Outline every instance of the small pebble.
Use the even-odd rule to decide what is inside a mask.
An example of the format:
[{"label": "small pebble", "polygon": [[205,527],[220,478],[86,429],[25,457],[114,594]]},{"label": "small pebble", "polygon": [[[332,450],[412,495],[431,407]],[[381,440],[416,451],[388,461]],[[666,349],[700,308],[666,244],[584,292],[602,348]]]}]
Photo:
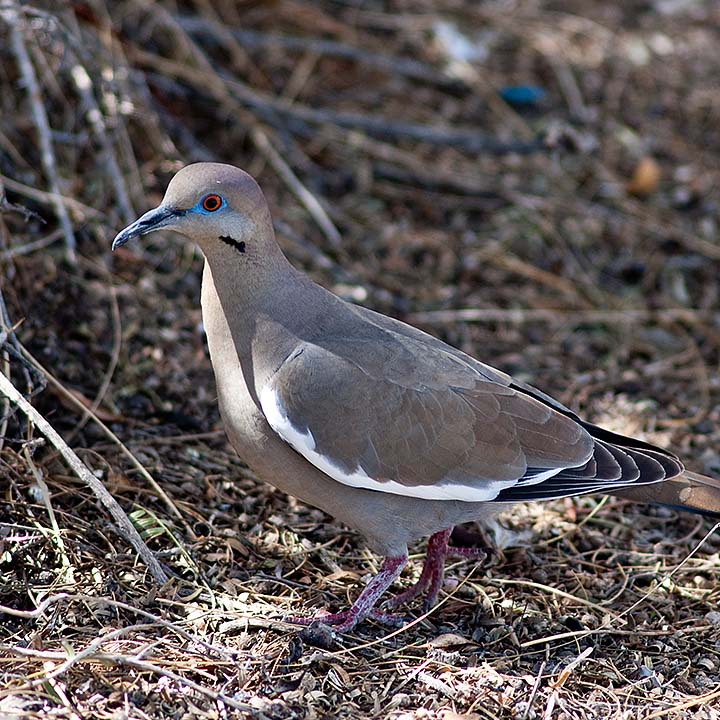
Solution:
[{"label": "small pebble", "polygon": [[335,634],[331,627],[318,621],[315,621],[301,631],[298,635],[300,639],[309,645],[327,650],[331,649],[335,646],[336,642]]}]

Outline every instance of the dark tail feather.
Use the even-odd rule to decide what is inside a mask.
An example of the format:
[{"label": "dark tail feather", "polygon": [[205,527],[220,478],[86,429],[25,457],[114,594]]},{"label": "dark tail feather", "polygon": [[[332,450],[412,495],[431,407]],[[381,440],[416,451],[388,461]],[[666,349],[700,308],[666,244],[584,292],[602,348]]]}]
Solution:
[{"label": "dark tail feather", "polygon": [[[720,521],[720,480],[688,471],[673,453],[635,438],[629,438],[584,421],[567,408],[538,390],[522,383],[514,382],[509,386],[530,396],[581,424],[597,440],[595,456],[583,467],[567,469],[539,485],[521,486],[502,491],[497,499],[508,500],[548,499],[591,492],[601,492],[637,502],[663,505],[708,516]],[[612,482],[626,476],[633,485],[620,489],[607,488],[608,481]],[[592,484],[598,478],[597,486]]]},{"label": "dark tail feather", "polygon": [[639,485],[612,491],[611,495],[638,502],[667,505],[682,510],[693,512],[711,517],[720,520],[720,480],[685,470],[682,474],[664,481],[647,485]]}]

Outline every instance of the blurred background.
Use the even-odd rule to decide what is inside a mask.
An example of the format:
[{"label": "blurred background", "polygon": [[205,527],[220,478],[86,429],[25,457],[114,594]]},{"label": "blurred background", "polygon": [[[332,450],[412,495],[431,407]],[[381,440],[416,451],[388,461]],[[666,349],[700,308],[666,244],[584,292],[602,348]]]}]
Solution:
[{"label": "blurred background", "polygon": [[[505,521],[510,533],[487,568],[453,565],[444,606],[420,624],[366,652],[353,639],[343,660],[323,659],[280,618],[345,605],[377,562],[357,538],[317,512],[258,483],[224,441],[198,304],[202,255],[178,236],[155,234],[110,253],[114,233],[159,202],[171,176],[186,163],[213,160],[238,165],[255,176],[270,202],[279,242],[293,263],[339,295],[401,318],[552,394],[596,423],[670,447],[701,473],[720,473],[720,315],[718,311],[720,164],[720,5],[712,0],[547,1],[399,0],[0,1],[0,305],[3,373],[108,489],[173,578],[160,589],[93,493],[7,397],[0,403],[0,605],[16,611],[1,616],[0,714],[117,717],[184,717],[260,711],[269,718],[342,716],[403,717],[555,717],[559,709],[611,718],[628,707],[638,717],[708,717],[720,686],[720,615],[716,610],[719,542],[703,519],[596,497],[516,509]],[[388,633],[370,625],[357,629],[365,641]],[[69,646],[87,651],[81,660],[66,661]],[[408,583],[419,570],[419,556],[402,576]]]}]

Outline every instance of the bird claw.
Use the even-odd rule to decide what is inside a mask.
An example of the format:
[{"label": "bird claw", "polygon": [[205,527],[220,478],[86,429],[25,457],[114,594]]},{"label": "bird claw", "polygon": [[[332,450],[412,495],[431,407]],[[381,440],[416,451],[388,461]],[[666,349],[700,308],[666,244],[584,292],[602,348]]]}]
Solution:
[{"label": "bird claw", "polygon": [[494,550],[492,548],[480,547],[468,547],[448,546],[448,555],[460,557],[477,561],[483,563],[494,554]]},{"label": "bird claw", "polygon": [[291,616],[284,619],[287,622],[308,627],[315,623],[333,628],[335,632],[343,633],[352,630],[357,624],[366,619],[373,620],[382,625],[394,627],[401,627],[406,619],[400,614],[384,612],[373,608],[368,613],[363,613],[356,608],[352,608],[336,613],[323,613],[310,618],[306,618]]},{"label": "bird claw", "polygon": [[396,609],[402,605],[409,603],[423,593],[427,589],[428,583],[419,581],[405,590],[390,598],[383,603],[383,607],[392,610]]}]

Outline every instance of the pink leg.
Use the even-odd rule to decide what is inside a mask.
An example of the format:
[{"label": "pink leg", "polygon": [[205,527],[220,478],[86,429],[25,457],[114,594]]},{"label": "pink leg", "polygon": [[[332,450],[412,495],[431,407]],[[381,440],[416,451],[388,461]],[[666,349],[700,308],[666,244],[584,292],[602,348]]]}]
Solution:
[{"label": "pink leg", "polygon": [[289,621],[301,624],[310,624],[316,620],[325,624],[337,626],[337,632],[347,632],[353,629],[358,623],[367,618],[371,618],[386,623],[397,624],[397,620],[392,615],[375,610],[374,607],[380,597],[388,588],[401,572],[407,561],[407,555],[395,557],[386,557],[378,573],[370,581],[350,608],[342,612],[329,614],[310,619],[293,618]]},{"label": "pink leg", "polygon": [[457,555],[469,559],[486,560],[487,552],[480,548],[462,547],[450,547],[448,544],[452,530],[448,529],[434,534],[429,538],[427,548],[426,557],[420,577],[414,585],[389,600],[385,605],[395,608],[414,599],[423,592],[428,591],[423,606],[425,613],[435,605],[441,588],[444,576],[445,562],[448,555]]},{"label": "pink leg", "polygon": [[443,581],[445,562],[448,552],[448,544],[451,528],[434,534],[428,540],[426,556],[421,575],[417,582],[409,588],[388,601],[387,606],[395,608],[414,599],[423,592],[427,590],[427,595],[424,605],[425,612],[435,604]]},{"label": "pink leg", "polygon": [[[287,621],[307,626],[316,621],[336,627],[339,632],[351,631],[362,620],[370,618],[384,624],[398,625],[400,620],[398,616],[376,610],[375,605],[381,596],[398,576],[407,562],[407,555],[395,557],[386,557],[377,575],[373,577],[357,599],[348,610],[307,619],[292,617]],[[423,592],[428,592],[422,608],[426,611],[435,605],[443,580],[446,557],[450,554],[483,560],[488,554],[480,548],[449,547],[448,543],[451,533],[451,528],[433,534],[428,540],[426,556],[420,578],[414,585],[389,600],[386,605],[391,608],[395,608],[414,599]]]}]

